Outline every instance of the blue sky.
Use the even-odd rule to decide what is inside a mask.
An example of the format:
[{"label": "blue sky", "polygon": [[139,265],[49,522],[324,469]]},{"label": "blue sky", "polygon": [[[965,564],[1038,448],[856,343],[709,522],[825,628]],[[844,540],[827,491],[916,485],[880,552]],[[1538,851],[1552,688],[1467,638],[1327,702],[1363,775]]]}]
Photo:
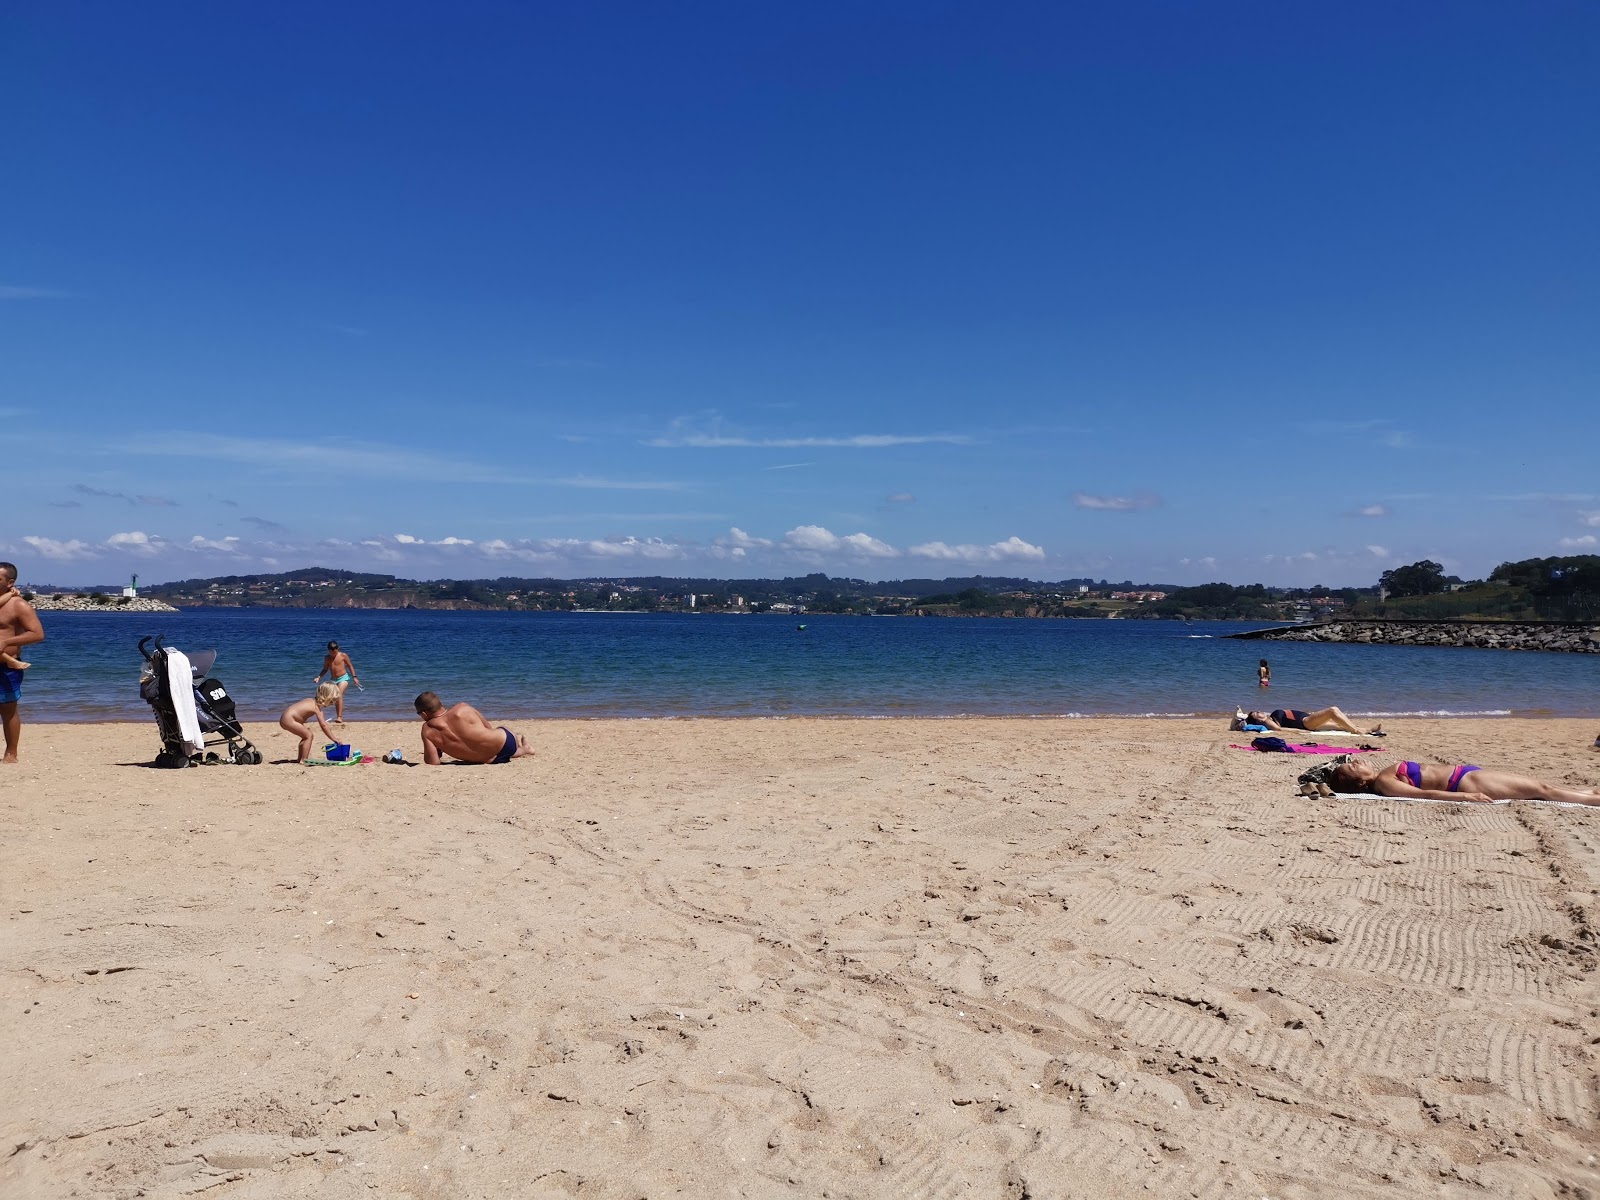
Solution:
[{"label": "blue sky", "polygon": [[0,550],[36,582],[176,578],[326,564],[409,575],[785,575],[820,570],[872,579],[961,574],[1365,586],[1385,568],[1428,556],[1471,578],[1510,558],[1594,551],[1600,536],[1600,165],[1600,8],[1591,3],[667,4],[89,4],[12,4],[1,28],[0,421],[8,445]]}]

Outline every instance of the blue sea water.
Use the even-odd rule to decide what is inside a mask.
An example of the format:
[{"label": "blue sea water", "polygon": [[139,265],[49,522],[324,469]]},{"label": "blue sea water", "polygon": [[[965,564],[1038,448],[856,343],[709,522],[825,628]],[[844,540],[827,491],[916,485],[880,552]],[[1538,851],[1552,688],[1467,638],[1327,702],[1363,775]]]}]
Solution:
[{"label": "blue sea water", "polygon": [[[493,717],[1045,716],[1119,714],[1183,715],[1231,712],[1236,706],[1314,708],[1336,703],[1352,714],[1600,715],[1600,656],[1536,652],[1233,641],[1222,635],[1259,626],[1225,622],[832,617],[814,616],[246,609],[193,609],[169,614],[43,612],[47,641],[30,649],[24,702],[27,721],[149,720],[149,708],[138,698],[139,636],[161,634],[177,649],[219,651],[213,674],[225,682],[247,720],[273,719],[290,701],[310,695],[327,639],[337,639],[353,659],[366,690],[349,689],[346,718],[412,719],[412,699],[422,689],[471,702]],[[1273,688],[1258,692],[1255,663],[1264,654],[1272,662]]]}]

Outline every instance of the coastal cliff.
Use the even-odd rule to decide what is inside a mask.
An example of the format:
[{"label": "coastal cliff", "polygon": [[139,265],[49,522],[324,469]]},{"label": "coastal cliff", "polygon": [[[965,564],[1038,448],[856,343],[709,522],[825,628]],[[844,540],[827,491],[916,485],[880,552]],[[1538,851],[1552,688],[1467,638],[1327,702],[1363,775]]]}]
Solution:
[{"label": "coastal cliff", "polygon": [[1375,620],[1340,620],[1308,625],[1257,630],[1231,636],[1238,639],[1313,642],[1341,642],[1438,647],[1445,646],[1586,653],[1600,653],[1600,625],[1503,622],[1443,622]]}]

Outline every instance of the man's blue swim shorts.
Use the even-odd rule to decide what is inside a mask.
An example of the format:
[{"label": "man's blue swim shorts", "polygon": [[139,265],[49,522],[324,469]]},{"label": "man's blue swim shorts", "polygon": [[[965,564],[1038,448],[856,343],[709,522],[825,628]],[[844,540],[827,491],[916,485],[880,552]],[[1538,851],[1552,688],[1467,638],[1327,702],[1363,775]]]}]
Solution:
[{"label": "man's blue swim shorts", "polygon": [[20,699],[23,675],[23,671],[9,668],[0,668],[0,704],[17,703]]}]

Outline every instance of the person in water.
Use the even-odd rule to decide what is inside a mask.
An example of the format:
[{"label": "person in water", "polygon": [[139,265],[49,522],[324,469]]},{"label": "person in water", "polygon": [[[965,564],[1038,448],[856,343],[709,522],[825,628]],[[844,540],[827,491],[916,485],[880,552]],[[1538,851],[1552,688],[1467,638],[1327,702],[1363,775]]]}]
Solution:
[{"label": "person in water", "polygon": [[339,741],[329,729],[323,717],[323,709],[336,704],[339,693],[338,688],[331,682],[319,684],[313,697],[300,700],[290,705],[280,716],[280,727],[300,738],[295,761],[305,762],[310,756],[314,738],[309,723],[313,719],[328,739],[334,742]]},{"label": "person in water", "polygon": [[335,724],[344,724],[343,704],[345,692],[352,681],[360,686],[352,660],[340,647],[338,641],[329,641],[322,669],[313,680],[320,684],[325,674],[337,689],[338,695],[335,705]]},{"label": "person in water", "polygon": [[1237,729],[1246,724],[1262,726],[1272,731],[1301,730],[1315,732],[1335,730],[1367,736],[1386,736],[1380,724],[1368,729],[1357,728],[1336,705],[1321,710],[1313,711],[1286,709],[1274,710],[1270,713],[1258,710],[1247,713],[1243,720],[1235,717],[1232,727]]},{"label": "person in water", "polygon": [[1600,794],[1591,789],[1582,791],[1550,785],[1532,777],[1494,768],[1484,768],[1470,764],[1448,765],[1403,761],[1392,767],[1381,767],[1342,756],[1305,772],[1300,778],[1301,785],[1325,784],[1335,792],[1375,794],[1399,798],[1475,802],[1479,803],[1507,800],[1552,801],[1600,807]]},{"label": "person in water", "polygon": [[1258,672],[1258,687],[1262,689],[1269,689],[1271,685],[1270,672],[1270,668],[1267,660],[1263,658],[1259,661]]},{"label": "person in water", "polygon": [[423,762],[428,765],[441,765],[441,754],[447,754],[464,762],[478,764],[497,764],[533,754],[525,739],[504,727],[495,728],[471,705],[461,702],[447,708],[436,692],[426,691],[417,696],[413,706],[422,721]]}]

